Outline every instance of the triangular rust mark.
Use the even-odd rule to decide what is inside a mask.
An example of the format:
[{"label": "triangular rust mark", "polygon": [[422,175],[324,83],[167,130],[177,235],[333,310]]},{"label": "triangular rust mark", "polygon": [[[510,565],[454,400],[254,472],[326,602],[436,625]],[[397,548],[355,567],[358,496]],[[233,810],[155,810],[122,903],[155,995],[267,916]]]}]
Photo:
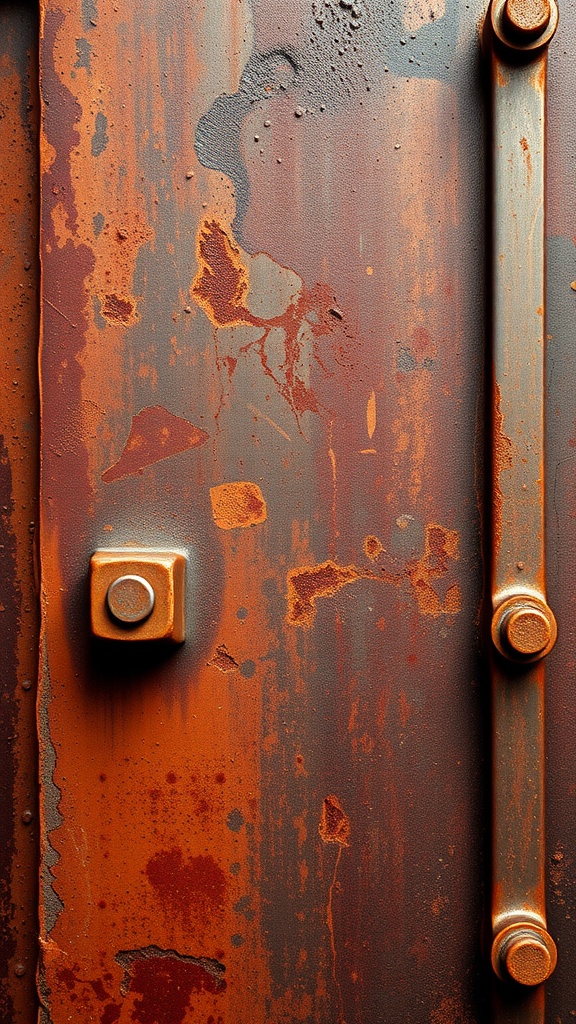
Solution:
[{"label": "triangular rust mark", "polygon": [[120,459],[102,474],[102,480],[107,483],[142,472],[147,467],[172,456],[201,446],[207,441],[209,436],[205,431],[186,420],[171,413],[161,406],[143,408],[133,419],[129,435]]}]

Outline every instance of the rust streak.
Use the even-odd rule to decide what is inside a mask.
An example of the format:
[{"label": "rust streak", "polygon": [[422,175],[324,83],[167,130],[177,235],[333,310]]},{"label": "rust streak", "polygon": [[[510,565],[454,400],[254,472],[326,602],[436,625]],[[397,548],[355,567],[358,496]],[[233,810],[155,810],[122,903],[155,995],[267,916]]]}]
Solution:
[{"label": "rust streak", "polygon": [[494,409],[493,434],[493,494],[492,498],[493,510],[492,525],[494,553],[494,558],[497,559],[502,539],[503,496],[500,479],[503,472],[512,468],[512,441],[504,432],[504,418],[501,409],[501,393],[499,385],[495,381],[494,386],[493,409]]}]

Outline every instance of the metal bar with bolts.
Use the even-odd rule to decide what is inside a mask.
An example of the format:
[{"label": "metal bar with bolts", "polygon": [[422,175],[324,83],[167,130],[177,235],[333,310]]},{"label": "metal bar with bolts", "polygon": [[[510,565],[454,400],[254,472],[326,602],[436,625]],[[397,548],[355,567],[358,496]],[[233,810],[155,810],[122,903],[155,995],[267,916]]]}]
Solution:
[{"label": "metal bar with bolts", "polygon": [[492,524],[491,584],[493,809],[491,930],[492,936],[491,962],[497,978],[497,1021],[512,1024],[544,1024],[543,984],[556,965],[556,947],[547,930],[545,902],[544,765],[544,658],[556,641],[556,621],[546,599],[544,493],[545,209],[545,117],[547,49],[559,19],[554,0],[491,0],[486,27],[491,66],[492,133]]}]

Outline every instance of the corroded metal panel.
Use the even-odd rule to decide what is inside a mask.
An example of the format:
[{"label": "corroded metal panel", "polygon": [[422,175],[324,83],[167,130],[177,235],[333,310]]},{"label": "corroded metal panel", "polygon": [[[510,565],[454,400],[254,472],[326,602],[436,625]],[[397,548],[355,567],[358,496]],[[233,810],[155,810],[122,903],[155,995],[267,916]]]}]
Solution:
[{"label": "corroded metal panel", "polygon": [[39,616],[34,559],[37,512],[38,466],[37,351],[38,327],[38,187],[37,154],[39,104],[37,94],[37,19],[32,9],[4,4],[0,6],[0,279],[1,396],[0,405],[0,929],[0,1018],[11,1024],[29,1024],[37,1019],[35,976],[37,937],[37,857],[38,835],[35,705]]},{"label": "corroded metal panel", "polygon": [[[469,1022],[489,1019],[481,954],[487,799],[486,671],[480,660],[482,577],[480,522],[483,332],[483,109],[478,29],[483,7],[446,2],[251,2],[112,4],[48,1],[42,16],[42,386],[44,423],[42,488],[43,660],[40,701],[44,840],[41,995],[49,1019],[224,1024],[248,1021]],[[186,643],[175,649],[90,639],[88,573],[93,551],[124,546],[184,549],[188,558]],[[564,977],[561,964],[551,983],[551,1007]]]}]

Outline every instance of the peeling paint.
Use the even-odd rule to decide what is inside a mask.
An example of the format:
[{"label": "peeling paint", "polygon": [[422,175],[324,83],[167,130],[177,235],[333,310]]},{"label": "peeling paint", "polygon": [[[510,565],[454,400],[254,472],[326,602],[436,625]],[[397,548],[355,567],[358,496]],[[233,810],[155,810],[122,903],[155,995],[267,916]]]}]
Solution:
[{"label": "peeling paint", "polygon": [[288,604],[287,623],[309,629],[313,624],[317,613],[316,602],[319,597],[333,597],[342,587],[366,578],[374,578],[373,574],[354,565],[341,566],[330,560],[318,565],[300,567],[289,572],[287,577],[288,591],[287,598]]},{"label": "peeling paint", "polygon": [[450,561],[458,560],[459,556],[458,546],[459,542],[459,533],[454,530],[447,530],[438,524],[430,523],[425,527],[425,551],[421,558],[408,564],[406,569],[421,615],[437,618],[441,614],[454,615],[460,612],[462,605],[460,587],[456,582],[447,587],[443,600],[434,587],[433,582],[446,576]]},{"label": "peeling paint", "polygon": [[120,459],[106,470],[102,475],[102,480],[107,483],[140,473],[147,467],[170,457],[203,445],[208,439],[209,435],[203,430],[187,420],[177,416],[160,406],[144,408],[133,417],[130,433]]},{"label": "peeling paint", "polygon": [[225,645],[222,644],[217,647],[215,655],[210,660],[207,664],[211,667],[216,668],[222,672],[226,673],[234,671],[239,668],[238,662],[230,655]]}]

